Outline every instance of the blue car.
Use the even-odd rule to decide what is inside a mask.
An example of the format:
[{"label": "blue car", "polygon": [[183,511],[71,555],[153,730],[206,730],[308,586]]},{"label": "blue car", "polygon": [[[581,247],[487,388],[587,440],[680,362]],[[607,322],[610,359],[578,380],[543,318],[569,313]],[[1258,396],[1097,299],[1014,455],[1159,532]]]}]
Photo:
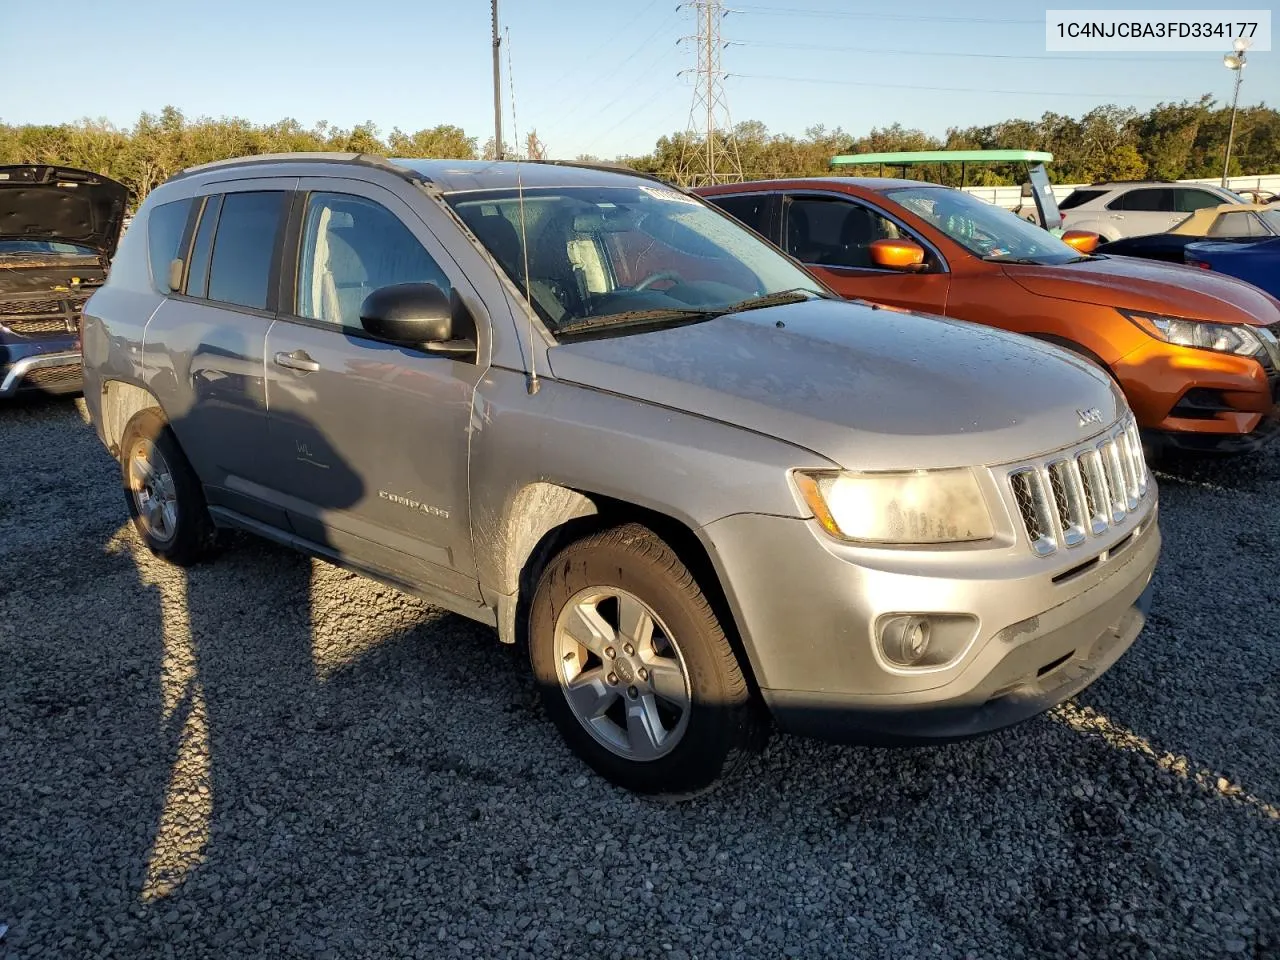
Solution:
[{"label": "blue car", "polygon": [[80,329],[81,311],[88,297],[103,283],[121,231],[128,193],[124,186],[97,173],[50,165],[0,166],[0,401],[24,393],[74,393],[82,388]]},{"label": "blue car", "polygon": [[1185,260],[1187,264],[1223,273],[1251,283],[1275,297],[1280,298],[1280,237],[1271,239],[1243,242],[1221,241],[1203,241],[1187,245],[1185,249]]}]

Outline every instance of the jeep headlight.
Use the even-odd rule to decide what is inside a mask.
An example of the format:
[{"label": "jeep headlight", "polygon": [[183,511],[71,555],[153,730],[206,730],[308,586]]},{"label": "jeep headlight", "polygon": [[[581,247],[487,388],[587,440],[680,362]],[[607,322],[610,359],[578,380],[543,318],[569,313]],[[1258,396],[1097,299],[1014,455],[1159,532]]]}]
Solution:
[{"label": "jeep headlight", "polygon": [[1117,308],[1120,313],[1151,336],[1173,344],[1244,356],[1253,356],[1263,353],[1263,344],[1257,333],[1248,326],[1223,324],[1121,309]]},{"label": "jeep headlight", "polygon": [[798,471],[793,475],[802,498],[824,529],[831,535],[845,540],[889,544],[930,544],[989,540],[994,534],[992,521],[976,477],[968,468],[901,472]]}]

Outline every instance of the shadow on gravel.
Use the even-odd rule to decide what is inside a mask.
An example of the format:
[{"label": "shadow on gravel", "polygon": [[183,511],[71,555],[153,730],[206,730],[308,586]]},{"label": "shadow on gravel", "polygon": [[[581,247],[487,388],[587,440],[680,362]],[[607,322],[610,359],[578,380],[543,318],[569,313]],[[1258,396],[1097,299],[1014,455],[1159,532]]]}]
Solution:
[{"label": "shadow on gravel", "polygon": [[[149,556],[123,518],[116,468],[76,422],[55,489],[17,500],[4,530],[33,531],[0,543],[0,588],[0,755],[13,789],[0,795],[0,918],[14,924],[0,957],[446,957],[901,956],[1274,957],[1280,954],[1276,820],[1261,806],[1278,800],[1252,785],[1240,795],[1216,782],[1232,735],[1223,716],[1266,722],[1254,700],[1225,711],[1212,679],[1231,640],[1172,611],[1075,705],[986,739],[903,751],[842,747],[781,736],[717,791],[680,805],[645,800],[612,788],[571,757],[536,702],[526,663],[487,629],[330,566],[247,536],[232,536],[218,562],[181,572]],[[1167,497],[1198,522],[1170,523],[1167,605],[1194,580],[1180,558],[1208,539],[1196,516],[1201,494],[1191,487]],[[40,470],[41,452],[21,447],[13,474]]]}]

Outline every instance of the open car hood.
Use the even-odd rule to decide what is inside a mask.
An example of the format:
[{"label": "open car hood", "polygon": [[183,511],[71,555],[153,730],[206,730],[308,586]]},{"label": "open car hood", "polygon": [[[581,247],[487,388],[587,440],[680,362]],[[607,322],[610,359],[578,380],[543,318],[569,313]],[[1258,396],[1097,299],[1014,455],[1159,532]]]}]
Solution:
[{"label": "open car hood", "polygon": [[120,235],[128,193],[125,186],[104,176],[83,170],[49,165],[0,166],[0,240],[32,240],[69,242],[93,248],[109,258],[113,255]]}]

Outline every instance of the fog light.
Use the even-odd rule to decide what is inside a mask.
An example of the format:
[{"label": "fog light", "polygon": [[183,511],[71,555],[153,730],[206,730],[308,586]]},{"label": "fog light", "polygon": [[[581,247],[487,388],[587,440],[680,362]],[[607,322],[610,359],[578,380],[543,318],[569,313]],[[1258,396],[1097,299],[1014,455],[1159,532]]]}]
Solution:
[{"label": "fog light", "polygon": [[931,632],[928,620],[919,617],[911,616],[895,618],[886,624],[881,636],[881,645],[887,658],[898,665],[911,666],[919,664],[925,657],[928,652]]},{"label": "fog light", "polygon": [[964,654],[976,637],[979,625],[977,618],[970,614],[938,613],[895,613],[881,616],[876,625],[876,636],[884,661],[895,667],[921,669],[935,668],[953,663]]}]

